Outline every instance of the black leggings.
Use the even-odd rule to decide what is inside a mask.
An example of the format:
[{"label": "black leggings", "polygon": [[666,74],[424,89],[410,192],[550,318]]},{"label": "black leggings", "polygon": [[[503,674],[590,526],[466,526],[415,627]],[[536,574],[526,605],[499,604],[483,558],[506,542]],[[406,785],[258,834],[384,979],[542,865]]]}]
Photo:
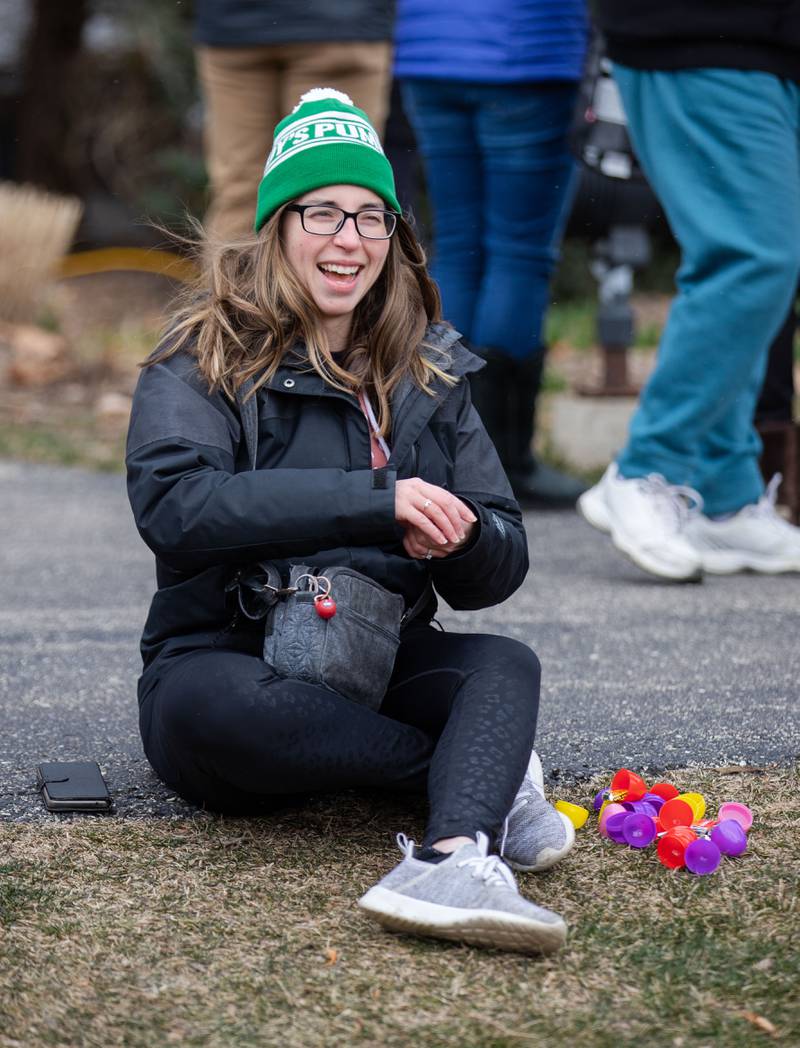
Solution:
[{"label": "black leggings", "polygon": [[379,713],[360,706],[322,687],[280,678],[258,656],[233,650],[197,650],[175,657],[144,697],[139,717],[145,753],[161,779],[186,799],[214,810],[240,813],[274,805],[277,796],[362,787],[429,791],[430,813],[424,844],[456,835],[474,836],[479,829],[495,839],[524,775],[534,738],[538,706],[540,667],[536,655],[524,644],[502,636],[445,633],[426,627],[411,630],[400,645],[391,683]]}]

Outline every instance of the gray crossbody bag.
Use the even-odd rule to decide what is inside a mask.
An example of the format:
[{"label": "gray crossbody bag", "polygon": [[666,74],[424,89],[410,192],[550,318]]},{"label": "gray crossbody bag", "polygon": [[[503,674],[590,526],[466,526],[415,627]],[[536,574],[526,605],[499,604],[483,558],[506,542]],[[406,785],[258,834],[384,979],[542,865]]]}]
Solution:
[{"label": "gray crossbody bag", "polygon": [[[402,629],[412,621],[433,595],[431,580],[414,605],[406,611],[404,598],[350,567],[313,568],[303,564],[291,564],[287,581],[283,579],[276,563],[263,562],[236,578],[239,608],[248,619],[265,619],[263,658],[280,676],[321,685],[375,710],[381,705],[390,680]],[[250,383],[242,387],[237,396],[251,470],[256,468],[258,421],[255,397],[243,400]]]}]

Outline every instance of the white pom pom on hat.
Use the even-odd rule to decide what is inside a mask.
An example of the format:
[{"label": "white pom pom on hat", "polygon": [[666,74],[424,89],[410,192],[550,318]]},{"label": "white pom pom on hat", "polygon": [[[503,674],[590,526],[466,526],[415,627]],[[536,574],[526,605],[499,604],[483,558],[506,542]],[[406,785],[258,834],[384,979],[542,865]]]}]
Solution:
[{"label": "white pom pom on hat", "polygon": [[324,87],[319,87],[311,89],[303,94],[292,112],[296,112],[304,103],[321,101],[327,98],[331,98],[350,106],[354,106],[352,99],[345,93],[332,88]]}]

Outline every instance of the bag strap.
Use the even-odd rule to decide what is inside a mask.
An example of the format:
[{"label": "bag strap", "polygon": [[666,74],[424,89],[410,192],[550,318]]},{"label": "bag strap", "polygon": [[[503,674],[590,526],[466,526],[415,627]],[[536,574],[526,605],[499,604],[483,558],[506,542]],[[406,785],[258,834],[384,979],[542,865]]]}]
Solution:
[{"label": "bag strap", "polygon": [[258,442],[258,419],[257,398],[253,396],[247,397],[248,392],[253,388],[253,381],[250,377],[240,385],[236,392],[236,400],[239,408],[242,428],[250,462],[251,471],[256,469]]}]

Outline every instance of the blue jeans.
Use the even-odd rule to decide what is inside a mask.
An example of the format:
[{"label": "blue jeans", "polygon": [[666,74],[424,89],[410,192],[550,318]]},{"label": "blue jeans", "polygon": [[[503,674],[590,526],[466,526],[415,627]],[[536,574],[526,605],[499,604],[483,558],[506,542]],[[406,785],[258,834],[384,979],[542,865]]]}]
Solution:
[{"label": "blue jeans", "polygon": [[496,84],[414,79],[403,82],[404,106],[415,131],[425,165],[428,192],[433,214],[435,249],[432,271],[442,294],[444,317],[476,346],[498,349],[518,359],[527,359],[541,351],[543,320],[548,300],[549,281],[557,258],[557,249],[571,202],[575,168],[566,140],[575,98],[576,84],[559,82]]},{"label": "blue jeans", "polygon": [[645,172],[662,205],[682,253],[675,298],[661,342],[657,362],[631,424],[628,442],[618,458],[619,471],[628,479],[658,471],[671,483],[691,485],[702,494],[708,515],[730,513],[758,499],[764,489],[758,462],[761,446],[752,422],[771,343],[784,321],[797,284],[800,260],[800,86],[766,73],[720,69],[649,72],[618,66],[613,70],[621,92],[634,145]]}]

